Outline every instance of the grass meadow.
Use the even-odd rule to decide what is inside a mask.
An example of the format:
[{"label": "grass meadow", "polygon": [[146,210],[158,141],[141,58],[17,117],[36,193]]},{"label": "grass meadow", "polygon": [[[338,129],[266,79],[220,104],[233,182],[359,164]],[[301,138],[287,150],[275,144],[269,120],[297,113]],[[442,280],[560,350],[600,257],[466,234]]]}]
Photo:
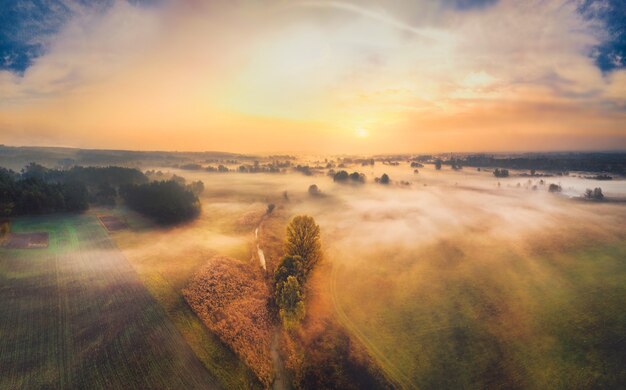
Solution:
[{"label": "grass meadow", "polygon": [[12,225],[13,232],[27,232],[48,231],[50,246],[46,249],[0,249],[0,365],[2,369],[0,388],[101,388],[203,388],[218,387],[203,365],[195,356],[163,309],[146,290],[132,268],[93,215],[56,215],[15,219]]},{"label": "grass meadow", "polygon": [[[259,243],[265,252],[269,276],[279,260],[285,226],[291,215],[311,214],[321,226],[324,258],[311,287],[306,326],[312,329],[337,320],[398,388],[492,388],[573,389],[617,388],[626,382],[626,317],[622,306],[626,299],[626,205],[618,202],[581,202],[568,197],[581,194],[586,187],[603,185],[608,197],[625,196],[624,180],[601,184],[578,177],[551,178],[540,184],[538,177],[497,179],[489,172],[421,169],[417,176],[409,166],[348,167],[363,172],[368,178],[363,185],[337,184],[328,175],[215,173],[169,170],[189,180],[203,180],[206,189],[201,196],[202,213],[194,222],[163,229],[123,207],[92,210],[83,215],[58,215],[15,219],[12,232],[50,232],[48,249],[0,249],[0,367],[0,388],[40,387],[71,388],[155,387],[160,388],[261,388],[262,384],[234,352],[210,332],[185,301],[183,292],[195,274],[217,255],[259,267],[254,230],[260,226]],[[117,216],[128,222],[130,228],[108,234],[95,216],[104,214]],[[564,194],[550,194],[546,189],[551,179],[560,181]],[[373,182],[384,172],[393,180],[387,187]],[[307,191],[310,184],[319,186],[322,195],[310,196]],[[269,202],[277,205],[272,215],[263,217]]]},{"label": "grass meadow", "polygon": [[172,228],[160,228],[138,215],[122,208],[112,211],[119,216],[126,219],[132,230],[120,231],[112,234],[113,239],[130,263],[147,289],[165,311],[184,339],[215,380],[224,388],[260,388],[261,384],[248,367],[213,333],[209,331],[185,301],[182,291],[187,285],[192,277],[209,259],[218,254],[224,254],[243,261],[250,261],[249,241],[251,231],[237,230],[236,225],[240,209],[230,212],[223,206],[215,205],[211,207],[206,205],[202,216],[190,224]]}]

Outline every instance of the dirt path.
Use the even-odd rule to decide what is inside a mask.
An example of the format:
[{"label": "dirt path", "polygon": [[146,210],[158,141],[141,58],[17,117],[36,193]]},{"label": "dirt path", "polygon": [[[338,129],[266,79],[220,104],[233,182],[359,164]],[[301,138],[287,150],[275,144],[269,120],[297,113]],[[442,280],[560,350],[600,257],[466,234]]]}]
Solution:
[{"label": "dirt path", "polygon": [[[284,363],[280,354],[280,331],[279,327],[274,328],[273,338],[271,344],[271,357],[274,369],[274,381],[272,385],[273,390],[287,390],[291,388],[287,379]],[[259,258],[259,262],[264,271],[267,272],[265,258],[263,250],[262,250],[259,245],[258,235],[260,227],[260,223],[254,232],[255,236],[255,242],[257,249],[257,253]]]},{"label": "dirt path", "polygon": [[258,226],[255,230],[255,238],[256,242],[257,252],[259,258],[259,262],[264,271],[267,271],[265,258],[263,250],[260,247],[258,241],[258,234],[259,228]]},{"label": "dirt path", "polygon": [[274,330],[274,335],[271,346],[271,355],[274,368],[274,381],[272,385],[273,390],[286,390],[290,389],[289,382],[288,382],[285,369],[284,364],[280,355],[279,342],[280,344],[280,331],[278,327]]}]

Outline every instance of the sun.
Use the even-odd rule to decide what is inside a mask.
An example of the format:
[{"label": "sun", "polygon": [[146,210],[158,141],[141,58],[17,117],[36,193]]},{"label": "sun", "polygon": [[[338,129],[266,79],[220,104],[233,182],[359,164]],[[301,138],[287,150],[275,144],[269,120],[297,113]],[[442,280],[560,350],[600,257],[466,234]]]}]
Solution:
[{"label": "sun", "polygon": [[359,138],[366,138],[369,134],[367,130],[363,128],[357,128],[355,131],[356,136]]}]

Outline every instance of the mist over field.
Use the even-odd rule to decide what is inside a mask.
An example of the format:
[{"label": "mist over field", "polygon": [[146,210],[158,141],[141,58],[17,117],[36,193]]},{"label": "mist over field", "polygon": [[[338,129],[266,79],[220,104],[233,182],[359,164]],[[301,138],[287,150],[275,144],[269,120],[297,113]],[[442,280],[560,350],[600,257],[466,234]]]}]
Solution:
[{"label": "mist over field", "polygon": [[[70,259],[124,258],[136,274],[133,284],[140,283],[161,308],[163,315],[154,319],[167,329],[175,326],[181,337],[171,348],[175,363],[188,358],[188,346],[218,387],[317,387],[326,382],[359,388],[612,388],[624,380],[624,315],[621,307],[626,295],[626,206],[626,186],[622,175],[590,172],[509,169],[504,177],[492,167],[457,167],[459,159],[448,159],[439,170],[437,157],[381,157],[373,158],[224,156],[217,158],[173,155],[166,159],[147,154],[132,163],[144,172],[111,168],[48,170],[32,164],[21,175],[86,175],[85,180],[103,181],[101,176],[90,177],[88,172],[109,171],[148,182],[135,188],[152,188],[159,183],[197,193],[197,212],[174,224],[150,215],[171,209],[167,202],[151,210],[128,202],[129,187],[119,186],[120,199],[108,198],[84,211],[84,221],[110,244],[104,249],[84,235],[74,239],[74,217],[66,217],[59,231],[54,215],[14,220],[4,248],[19,247],[20,232],[48,232],[48,249],[0,249],[13,260],[5,266],[7,283],[15,274],[16,258],[40,259],[39,251],[54,253],[70,279],[80,280],[85,273],[84,264]],[[301,291],[305,310],[296,325],[278,325],[274,279],[284,265],[288,227],[296,216],[311,216],[319,226],[321,257]],[[115,279],[121,264],[98,261],[89,270]],[[89,328],[99,321],[116,327],[110,320],[82,317]],[[151,353],[142,364],[153,366],[161,357]],[[100,185],[91,184],[96,196],[104,196]],[[171,376],[167,383],[185,381],[184,377]],[[162,195],[151,195],[142,202],[151,203]],[[338,179],[342,170],[358,173]],[[95,293],[85,285],[83,296]],[[68,375],[81,375],[67,366]],[[494,164],[508,164],[506,156]],[[614,158],[600,155],[598,162]],[[8,321],[17,319],[12,310]]]},{"label": "mist over field", "polygon": [[[472,169],[436,171],[431,165],[420,169],[417,175],[409,167],[377,164],[373,167],[354,167],[368,176],[365,184],[338,184],[325,174],[306,176],[299,173],[226,175],[167,169],[162,171],[205,182],[202,217],[188,226],[176,228],[146,247],[132,250],[166,252],[172,259],[184,254],[181,247],[169,245],[172,240],[186,243],[183,247],[234,253],[242,260],[259,261],[253,250],[235,250],[242,237],[253,235],[253,228],[236,228],[242,221],[234,216],[262,214],[266,204],[275,202],[282,213],[312,215],[321,227],[325,264],[331,267],[317,291],[327,296],[321,299],[366,347],[395,383],[403,387],[568,387],[579,384],[576,374],[597,385],[616,384],[623,376],[615,366],[615,375],[596,380],[592,373],[623,360],[623,317],[618,302],[626,297],[624,268],[626,211],[622,203],[592,203],[576,200],[586,188],[601,185],[606,195],[619,198],[626,195],[624,181],[601,182],[575,177],[523,177],[495,178],[491,172]],[[373,180],[386,172],[392,179],[391,185],[379,185]],[[548,184],[557,182],[564,188],[561,194],[548,193]],[[312,197],[306,190],[315,183],[322,195]],[[612,362],[606,363],[604,354],[615,354]],[[593,332],[593,339],[584,339],[586,332]],[[274,265],[279,259],[267,259]]]}]

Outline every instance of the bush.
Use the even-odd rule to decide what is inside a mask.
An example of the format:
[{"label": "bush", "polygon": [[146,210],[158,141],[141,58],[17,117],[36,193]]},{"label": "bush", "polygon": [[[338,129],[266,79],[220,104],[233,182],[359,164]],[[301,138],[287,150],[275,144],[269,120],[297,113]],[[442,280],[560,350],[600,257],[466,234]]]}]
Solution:
[{"label": "bush", "polygon": [[175,181],[170,180],[168,181],[161,181],[138,185],[132,185],[124,187],[121,192],[124,199],[131,208],[141,213],[154,219],[159,223],[164,224],[169,224],[176,223],[191,219],[197,216],[200,210],[200,204],[196,195],[182,185]]}]

